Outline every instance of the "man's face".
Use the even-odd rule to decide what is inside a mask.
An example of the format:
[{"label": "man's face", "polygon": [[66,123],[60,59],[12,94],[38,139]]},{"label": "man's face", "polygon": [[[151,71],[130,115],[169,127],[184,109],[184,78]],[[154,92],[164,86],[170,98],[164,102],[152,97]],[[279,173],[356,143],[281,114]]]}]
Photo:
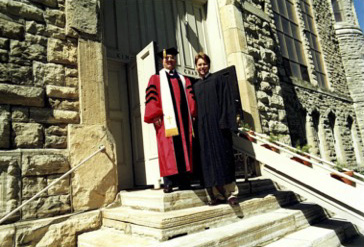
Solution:
[{"label": "man's face", "polygon": [[166,57],[163,58],[163,67],[166,69],[170,70],[174,70],[176,65],[176,57],[173,55],[171,55],[167,54]]}]

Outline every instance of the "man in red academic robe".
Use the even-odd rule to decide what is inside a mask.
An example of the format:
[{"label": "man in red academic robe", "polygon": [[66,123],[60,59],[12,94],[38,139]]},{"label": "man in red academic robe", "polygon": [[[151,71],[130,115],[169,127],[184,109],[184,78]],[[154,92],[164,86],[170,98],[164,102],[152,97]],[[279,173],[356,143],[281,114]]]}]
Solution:
[{"label": "man in red academic robe", "polygon": [[164,178],[164,192],[169,193],[173,191],[173,187],[177,186],[181,189],[186,189],[190,188],[189,174],[192,172],[192,139],[193,133],[192,120],[196,115],[195,101],[191,83],[188,78],[181,75],[175,70],[176,62],[176,56],[178,52],[175,48],[168,48],[157,54],[163,58],[163,68],[158,75],[151,76],[146,92],[146,105],[144,119],[145,123],[153,123],[156,130],[160,171],[160,175]]}]

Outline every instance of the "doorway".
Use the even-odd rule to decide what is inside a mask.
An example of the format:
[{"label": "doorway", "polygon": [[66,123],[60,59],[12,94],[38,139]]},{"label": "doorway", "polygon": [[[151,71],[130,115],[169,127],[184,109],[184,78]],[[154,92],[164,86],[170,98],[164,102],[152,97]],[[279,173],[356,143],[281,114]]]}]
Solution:
[{"label": "doorway", "polygon": [[108,97],[108,122],[109,128],[115,140],[116,145],[118,178],[119,190],[133,187],[134,183],[132,161],[132,146],[130,126],[129,102],[127,65],[124,63],[111,60],[108,60],[108,91],[107,89]]}]

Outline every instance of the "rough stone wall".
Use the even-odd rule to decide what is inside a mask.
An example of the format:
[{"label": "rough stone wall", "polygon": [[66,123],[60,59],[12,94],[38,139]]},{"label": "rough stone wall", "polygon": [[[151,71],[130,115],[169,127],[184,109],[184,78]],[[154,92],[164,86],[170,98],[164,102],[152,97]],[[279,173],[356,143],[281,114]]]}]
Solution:
[{"label": "rough stone wall", "polygon": [[344,67],[342,61],[340,50],[337,37],[335,33],[334,20],[332,15],[331,6],[328,1],[317,0],[313,0],[312,3],[313,12],[316,24],[317,33],[321,41],[320,43],[321,49],[325,63],[325,65],[329,82],[329,89],[335,93],[345,95],[349,95],[348,86],[346,80]]},{"label": "rough stone wall", "polygon": [[[333,18],[330,11],[331,6],[325,1],[312,1],[313,12],[316,25],[316,31],[321,41],[320,45],[325,63],[326,72],[329,88],[319,88],[314,73],[314,64],[309,43],[304,33],[304,23],[299,1],[295,2],[296,13],[299,20],[300,30],[309,73],[310,81],[303,81],[287,75],[282,60],[272,8],[270,1],[251,0],[245,2],[242,6],[249,4],[262,11],[269,17],[248,11],[244,12],[244,25],[246,33],[249,54],[254,58],[256,70],[256,79],[257,102],[264,132],[269,133],[280,134],[289,132],[291,142],[294,146],[298,142],[302,145],[308,143],[312,146],[311,152],[333,161],[337,161],[338,155],[335,151],[334,142],[339,143],[343,158],[343,162],[350,166],[357,166],[350,129],[348,129],[348,118],[357,119],[353,103],[349,93],[337,37],[335,33]],[[311,115],[314,110],[320,114],[320,124],[325,134],[319,138],[313,136],[306,128],[313,128],[313,120]],[[333,136],[328,119],[328,113],[334,114],[338,133],[336,138]],[[323,144],[325,153],[320,154],[319,143]],[[280,126],[279,131],[273,131],[271,126]],[[361,141],[357,140],[361,153],[363,145]],[[359,130],[356,124],[353,129]],[[273,124],[276,120],[279,124]]]},{"label": "rough stone wall", "polygon": [[272,28],[275,28],[272,16],[267,14],[267,10],[270,5],[269,1],[258,0],[246,1],[243,6],[243,15],[244,25],[247,42],[247,46],[248,54],[253,56],[256,73],[254,80],[254,85],[256,90],[257,104],[260,116],[262,131],[267,134],[281,135],[281,141],[290,143],[288,135],[289,133],[283,99],[281,93],[281,87],[279,81],[278,73],[276,48],[277,44],[272,35],[273,33]]},{"label": "rough stone wall", "polygon": [[349,0],[342,1],[344,20],[335,25],[337,37],[338,37],[341,53],[344,66],[350,94],[354,101],[358,122],[360,128],[362,140],[364,141],[364,66],[364,36],[362,31],[359,27],[354,10],[353,2]]},{"label": "rough stone wall", "polygon": [[[79,123],[79,116],[77,54],[77,39],[74,33],[70,35],[66,33],[65,2],[56,0],[20,1],[10,1],[0,0],[0,7],[0,119],[0,148],[5,151],[0,151],[2,167],[0,174],[2,178],[1,189],[1,204],[5,205],[0,212],[0,217],[30,198],[68,170],[70,166],[68,159],[67,144],[67,125],[73,123]],[[52,216],[71,212],[70,187],[70,178],[65,178],[56,186],[22,209],[20,213],[15,215],[11,220],[39,218]]]},{"label": "rough stone wall", "polygon": [[[106,149],[89,160],[83,169],[79,169],[71,176],[65,177],[61,181],[9,218],[0,228],[0,246],[12,247],[19,246],[76,246],[76,238],[79,233],[99,228],[101,219],[99,210],[88,213],[81,212],[100,208],[112,202],[117,191],[115,143],[106,126],[103,108],[105,101],[103,93],[103,58],[99,20],[99,0],[0,0],[0,218],[1,218],[50,184],[90,155],[104,145]],[[96,111],[92,107],[97,106],[98,119],[82,116],[81,105],[89,111]],[[84,54],[98,53],[95,57],[89,56],[86,60]],[[81,99],[89,103],[82,104]],[[87,137],[87,143],[83,143]]]},{"label": "rough stone wall", "polygon": [[67,123],[79,123],[79,117],[77,57],[77,39],[66,34],[65,23],[64,1],[51,0],[47,1],[10,1],[0,0],[0,7],[0,65],[1,69],[0,80],[0,111],[6,116],[0,124],[0,148],[5,149],[28,148],[50,148],[63,149],[67,147]]}]

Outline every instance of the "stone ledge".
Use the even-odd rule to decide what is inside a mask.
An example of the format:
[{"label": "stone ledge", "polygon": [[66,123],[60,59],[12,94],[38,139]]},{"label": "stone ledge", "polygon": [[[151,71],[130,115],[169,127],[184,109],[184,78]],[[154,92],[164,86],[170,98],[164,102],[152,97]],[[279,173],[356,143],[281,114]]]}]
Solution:
[{"label": "stone ledge", "polygon": [[44,105],[44,90],[40,88],[16,85],[8,84],[0,84],[0,104],[22,105],[27,106],[32,106],[43,107]]}]

